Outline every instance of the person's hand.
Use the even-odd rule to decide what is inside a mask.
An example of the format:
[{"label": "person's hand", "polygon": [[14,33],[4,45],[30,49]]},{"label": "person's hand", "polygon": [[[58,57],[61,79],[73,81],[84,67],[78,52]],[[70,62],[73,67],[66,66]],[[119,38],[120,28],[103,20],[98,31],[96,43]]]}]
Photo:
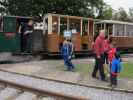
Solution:
[{"label": "person's hand", "polygon": [[71,56],[69,56],[69,59],[71,59]]},{"label": "person's hand", "polygon": [[101,58],[99,55],[96,57],[100,59]]}]

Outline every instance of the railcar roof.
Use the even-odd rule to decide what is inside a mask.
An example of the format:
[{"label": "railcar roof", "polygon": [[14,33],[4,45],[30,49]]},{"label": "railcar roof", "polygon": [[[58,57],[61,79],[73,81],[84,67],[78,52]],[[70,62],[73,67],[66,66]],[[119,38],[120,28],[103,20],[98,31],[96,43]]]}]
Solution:
[{"label": "railcar roof", "polygon": [[94,20],[97,24],[100,23],[98,24],[102,23],[115,24],[120,24],[133,25],[133,23],[120,21],[112,20],[103,20],[90,18],[88,17],[89,18],[85,17],[75,16],[67,15],[55,14],[49,13],[44,16],[46,16],[50,15],[55,16],[66,17],[78,19],[90,20]]},{"label": "railcar roof", "polygon": [[49,13],[44,16],[46,16],[50,15],[55,16],[66,17],[78,19],[89,20],[95,20],[93,18],[89,17],[88,18],[86,17],[75,16],[67,15],[55,14]]},{"label": "railcar roof", "polygon": [[115,24],[124,24],[129,25],[133,25],[133,23],[120,21],[112,20],[101,20],[95,23],[99,24],[102,23]]},{"label": "railcar roof", "polygon": [[9,17],[20,18],[33,19],[32,17],[22,16],[0,16],[1,17]]}]

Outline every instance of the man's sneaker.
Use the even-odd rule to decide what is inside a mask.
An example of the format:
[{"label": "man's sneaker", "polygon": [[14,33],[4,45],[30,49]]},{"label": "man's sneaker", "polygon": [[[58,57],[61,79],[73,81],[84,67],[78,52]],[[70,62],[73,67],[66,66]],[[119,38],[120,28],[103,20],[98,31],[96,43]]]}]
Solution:
[{"label": "man's sneaker", "polygon": [[97,79],[98,79],[100,78],[92,75],[92,78]]}]

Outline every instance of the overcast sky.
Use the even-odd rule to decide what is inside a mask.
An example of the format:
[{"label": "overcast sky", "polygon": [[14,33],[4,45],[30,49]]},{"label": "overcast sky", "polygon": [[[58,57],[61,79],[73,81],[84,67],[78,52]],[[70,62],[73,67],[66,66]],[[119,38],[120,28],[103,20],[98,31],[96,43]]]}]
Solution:
[{"label": "overcast sky", "polygon": [[104,0],[107,4],[111,5],[113,9],[117,10],[119,7],[123,7],[127,12],[129,8],[132,7],[133,7],[133,0]]}]

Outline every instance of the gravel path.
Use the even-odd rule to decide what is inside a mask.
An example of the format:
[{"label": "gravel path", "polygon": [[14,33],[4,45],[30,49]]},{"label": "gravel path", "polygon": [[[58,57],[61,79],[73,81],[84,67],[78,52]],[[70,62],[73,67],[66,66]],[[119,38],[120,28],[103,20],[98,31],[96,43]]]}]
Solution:
[{"label": "gravel path", "polygon": [[48,90],[53,92],[65,94],[70,95],[76,96],[83,97],[93,100],[133,100],[133,94],[129,93],[119,92],[107,90],[98,89],[86,87],[82,86],[66,84],[64,83],[60,83],[53,81],[44,80],[31,77],[15,74],[10,73],[6,72],[0,71],[0,80],[3,80],[16,83],[22,85],[36,88],[37,89],[44,90]]}]

